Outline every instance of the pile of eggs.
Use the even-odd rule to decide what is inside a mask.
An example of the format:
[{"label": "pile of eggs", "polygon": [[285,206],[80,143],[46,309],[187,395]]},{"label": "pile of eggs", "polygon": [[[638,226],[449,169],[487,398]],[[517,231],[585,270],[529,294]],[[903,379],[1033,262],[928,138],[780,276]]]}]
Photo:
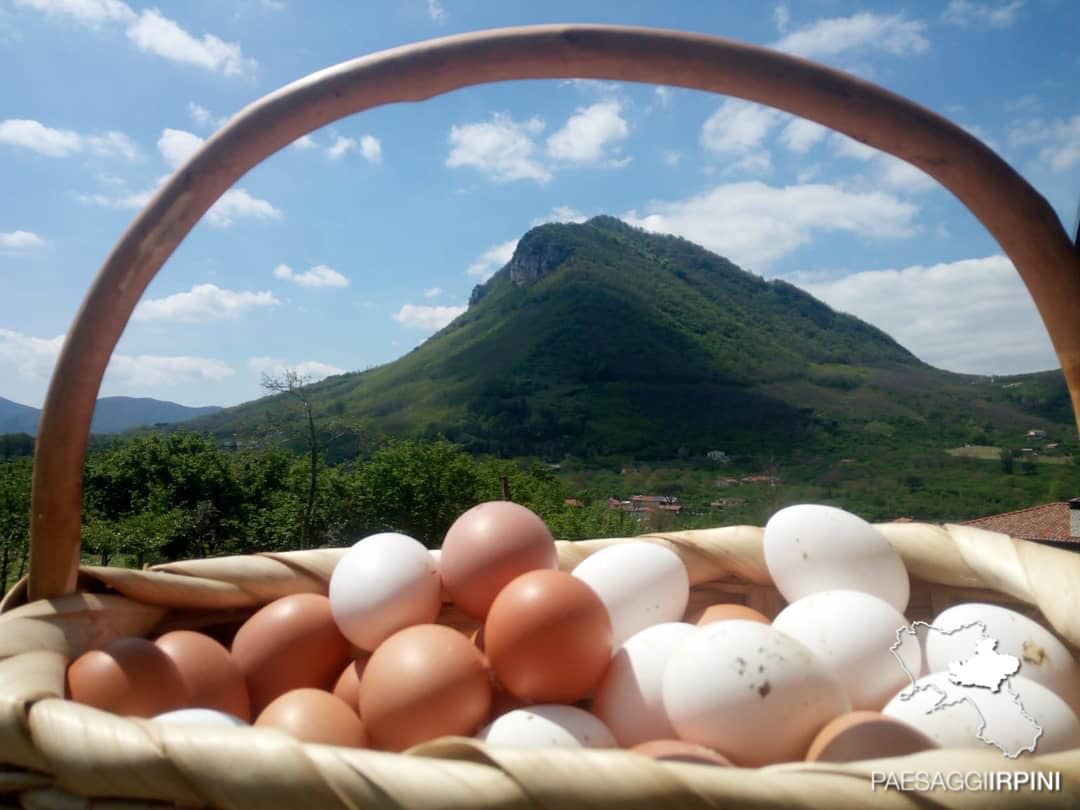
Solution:
[{"label": "pile of eggs", "polygon": [[[936,747],[985,747],[978,738],[979,716],[961,703],[930,713],[914,695],[908,673],[922,685],[948,682],[948,663],[973,655],[970,634],[904,634],[910,582],[902,561],[878,529],[833,506],[799,505],[776,512],[764,530],[764,559],[772,580],[788,604],[773,620],[744,605],[722,604],[687,613],[691,583],[681,558],[664,546],[642,541],[620,541],[588,556],[570,572],[559,571],[554,538],[539,516],[512,502],[489,502],[467,511],[454,523],[437,553],[401,533],[381,533],[362,539],[342,555],[330,579],[328,596],[307,593],[283,597],[263,607],[241,626],[228,648],[206,635],[189,631],[169,632],[154,641],[126,637],[84,654],[68,667],[69,698],[111,712],[169,723],[270,726],[308,742],[398,751],[446,735],[473,736],[494,745],[628,748],[656,758],[748,767],[798,760],[844,761],[905,754]],[[1011,683],[1042,728],[1039,754],[1080,747],[1080,666],[1056,637],[1032,620],[999,606],[955,605],[930,622],[941,629],[982,621],[1002,652],[1024,661]],[[471,636],[437,621],[446,600],[480,625]],[[999,737],[1012,716],[1003,710],[995,728]]]}]

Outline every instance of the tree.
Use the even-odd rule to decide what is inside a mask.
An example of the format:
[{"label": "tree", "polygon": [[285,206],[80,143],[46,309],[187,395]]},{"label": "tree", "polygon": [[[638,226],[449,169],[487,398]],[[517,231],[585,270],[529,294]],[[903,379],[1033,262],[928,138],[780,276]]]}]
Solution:
[{"label": "tree", "polygon": [[8,587],[8,581],[15,558],[19,559],[17,578],[21,575],[25,563],[28,544],[30,510],[31,464],[27,458],[0,463],[0,594],[5,593]]},{"label": "tree", "polygon": [[1001,450],[999,455],[1003,471],[1009,475],[1013,474],[1014,468],[1014,456],[1012,451],[1006,448]]},{"label": "tree", "polygon": [[301,405],[306,416],[308,431],[307,441],[310,460],[310,473],[308,481],[307,496],[301,524],[300,549],[307,548],[311,534],[311,527],[316,495],[319,468],[318,459],[319,447],[311,399],[305,386],[312,380],[309,376],[302,375],[293,369],[286,369],[281,377],[275,378],[264,373],[262,379],[262,387],[269,391],[288,394],[296,399]]}]

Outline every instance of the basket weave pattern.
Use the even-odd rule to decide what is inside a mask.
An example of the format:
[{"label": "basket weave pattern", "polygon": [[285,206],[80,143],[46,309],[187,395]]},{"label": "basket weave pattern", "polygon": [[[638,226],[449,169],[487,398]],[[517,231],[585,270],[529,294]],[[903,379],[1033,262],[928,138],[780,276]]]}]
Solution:
[{"label": "basket weave pattern", "polygon": [[[29,807],[68,807],[76,795],[109,799],[108,807],[142,806],[149,801],[234,808],[353,807],[465,808],[470,807],[859,807],[871,802],[900,807],[921,806],[913,794],[871,792],[871,771],[1061,771],[1062,792],[1033,794],[1043,807],[1080,804],[1080,751],[1007,760],[997,749],[929,752],[895,761],[838,765],[785,764],[756,770],[715,768],[654,761],[625,751],[542,751],[492,748],[474,740],[451,738],[422,745],[403,755],[300,743],[274,730],[255,728],[201,730],[115,716],[63,699],[65,665],[84,651],[125,635],[151,635],[180,626],[227,632],[264,603],[295,592],[324,592],[342,548],[176,562],[146,571],[92,567],[81,569],[79,593],[20,605],[21,588],[10,593],[0,617],[0,796],[18,794]],[[962,601],[991,601],[1037,613],[1074,651],[1080,648],[1080,598],[1069,584],[1080,580],[1080,555],[969,527],[911,524],[879,524],[912,575],[911,620],[928,620],[947,605]],[[687,565],[692,585],[690,611],[717,601],[742,601],[773,616],[784,603],[770,581],[763,561],[761,528],[741,526],[638,537],[673,549]],[[586,556],[621,539],[557,543],[560,568],[571,569]],[[991,806],[1015,801],[1007,794],[938,793],[933,798],[944,806]],[[476,624],[447,604],[439,621],[467,631]]]}]

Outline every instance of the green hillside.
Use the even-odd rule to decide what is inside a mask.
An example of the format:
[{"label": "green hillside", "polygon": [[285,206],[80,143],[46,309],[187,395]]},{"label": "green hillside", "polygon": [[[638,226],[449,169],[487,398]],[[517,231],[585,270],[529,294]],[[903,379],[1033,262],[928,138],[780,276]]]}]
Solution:
[{"label": "green hillside", "polygon": [[[883,332],[857,318],[836,312],[786,281],[766,281],[681,238],[646,233],[607,216],[581,224],[548,224],[528,231],[510,262],[473,293],[468,310],[409,354],[380,368],[333,377],[310,387],[316,416],[327,431],[331,460],[349,457],[361,447],[364,434],[449,439],[472,451],[511,457],[533,455],[554,461],[570,456],[592,460],[686,458],[718,448],[736,456],[786,455],[791,449],[848,455],[860,447],[955,446],[970,442],[1003,445],[1030,428],[1061,430],[1072,422],[1060,372],[994,380],[950,373],[927,366]],[[302,426],[292,400],[276,395],[191,422],[188,426],[242,446],[270,433],[301,436]]]}]

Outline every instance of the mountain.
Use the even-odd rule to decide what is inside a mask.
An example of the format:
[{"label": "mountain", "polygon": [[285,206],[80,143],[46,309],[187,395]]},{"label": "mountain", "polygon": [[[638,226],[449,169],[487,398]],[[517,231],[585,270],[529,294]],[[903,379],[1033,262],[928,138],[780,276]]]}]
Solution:
[{"label": "mountain", "polygon": [[[786,281],[763,279],[684,239],[647,233],[608,216],[579,224],[547,224],[523,235],[510,262],[473,291],[467,311],[403,358],[369,371],[335,376],[308,388],[320,424],[359,425],[391,435],[446,437],[473,450],[508,455],[669,458],[718,450],[759,455],[788,452],[793,446],[843,452],[853,444],[960,443],[972,437],[1068,423],[1067,397],[1060,371],[1028,376],[1017,384],[932,369],[880,330],[850,315],[839,313]],[[295,402],[279,395],[232,408],[192,423],[192,427],[239,443],[266,432],[268,425],[298,425]]]},{"label": "mountain", "polygon": [[[91,428],[91,433],[115,433],[141,426],[184,422],[197,417],[219,412],[221,408],[216,406],[190,407],[171,402],[148,398],[116,397],[99,398],[96,405]],[[40,409],[22,405],[0,397],[0,433],[24,433],[36,435],[41,413]]]}]

